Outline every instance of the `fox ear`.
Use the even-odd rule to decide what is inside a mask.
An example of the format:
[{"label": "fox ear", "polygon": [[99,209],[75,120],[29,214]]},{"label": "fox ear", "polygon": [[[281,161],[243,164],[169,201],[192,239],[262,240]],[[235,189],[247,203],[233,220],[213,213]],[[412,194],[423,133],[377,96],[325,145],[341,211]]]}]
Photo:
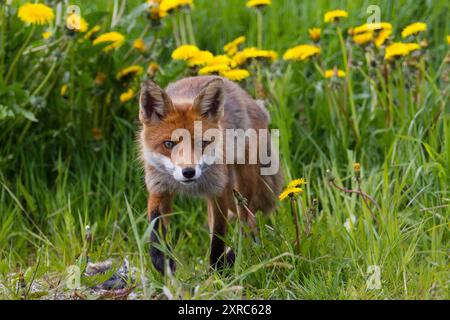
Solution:
[{"label": "fox ear", "polygon": [[158,122],[162,120],[167,113],[172,107],[172,103],[170,97],[166,94],[164,90],[160,88],[157,84],[150,80],[146,80],[141,86],[140,101],[140,110],[139,117],[141,122]]},{"label": "fox ear", "polygon": [[224,94],[223,79],[215,79],[206,84],[206,86],[195,99],[193,106],[194,110],[199,113],[202,117],[217,121],[223,116],[224,112]]}]

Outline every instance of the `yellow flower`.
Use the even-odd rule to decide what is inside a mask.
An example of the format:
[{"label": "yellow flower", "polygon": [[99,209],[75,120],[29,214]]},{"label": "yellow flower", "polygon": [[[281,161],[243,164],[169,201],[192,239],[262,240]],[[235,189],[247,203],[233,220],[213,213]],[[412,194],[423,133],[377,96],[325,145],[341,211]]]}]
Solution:
[{"label": "yellow flower", "polygon": [[66,27],[70,30],[83,33],[87,31],[88,27],[88,24],[80,15],[73,13],[69,15],[68,16],[66,20]]},{"label": "yellow flower", "polygon": [[289,188],[289,187],[284,190],[283,191],[279,196],[279,200],[282,201],[289,196],[290,197],[294,197],[300,194],[304,191],[302,188],[294,187]]},{"label": "yellow flower", "polygon": [[240,81],[250,76],[250,74],[247,70],[243,69],[234,69],[232,70],[222,71],[221,70],[220,75],[233,81]]},{"label": "yellow flower", "polygon": [[141,74],[143,73],[143,69],[141,66],[137,65],[132,65],[121,70],[116,74],[116,78],[119,79],[121,79],[127,76],[132,76],[137,74]]},{"label": "yellow flower", "polygon": [[324,16],[324,22],[332,22],[337,21],[341,18],[347,18],[348,16],[348,12],[344,10],[334,10],[332,11],[326,12]]},{"label": "yellow flower", "polygon": [[392,29],[384,29],[380,31],[378,35],[375,39],[374,42],[375,44],[378,48],[382,46],[392,33]]},{"label": "yellow flower", "polygon": [[321,53],[321,49],[319,47],[312,45],[301,45],[288,49],[285,53],[283,57],[284,60],[306,60],[311,57],[318,55]]},{"label": "yellow flower", "polygon": [[360,45],[364,45],[372,41],[373,39],[373,32],[371,31],[367,31],[367,32],[359,34],[357,34],[353,36],[353,40],[356,44]]},{"label": "yellow flower", "polygon": [[286,189],[298,187],[301,185],[303,185],[307,184],[307,182],[305,178],[298,178],[300,179],[295,179],[290,182],[289,183],[286,188]]},{"label": "yellow flower", "polygon": [[120,102],[124,103],[130,100],[134,97],[134,90],[130,88],[125,92],[120,95]]},{"label": "yellow flower", "polygon": [[264,50],[258,49],[254,47],[249,47],[251,48],[247,48],[235,54],[233,58],[234,62],[238,65],[240,65],[244,64],[247,60],[252,59],[266,59],[271,61],[275,61],[276,60],[278,55],[275,51],[269,50]]},{"label": "yellow flower", "polygon": [[39,24],[37,25],[49,24],[54,18],[54,14],[53,9],[43,4],[26,3],[19,7],[18,16],[23,22],[31,24]]},{"label": "yellow flower", "polygon": [[147,74],[151,77],[153,78],[156,74],[160,67],[156,62],[150,62],[148,67],[147,70]]},{"label": "yellow flower", "polygon": [[68,90],[68,86],[65,84],[61,86],[60,93],[61,97],[66,97],[67,92]]},{"label": "yellow flower", "polygon": [[246,4],[246,6],[250,8],[255,7],[261,7],[269,5],[271,5],[272,1],[273,0],[248,0]]},{"label": "yellow flower", "polygon": [[43,39],[47,39],[51,37],[52,36],[52,32],[50,31],[45,31],[47,32],[43,32],[42,35]]},{"label": "yellow flower", "polygon": [[324,74],[325,78],[337,77],[342,78],[346,76],[346,73],[342,70],[340,70],[336,68],[334,69],[326,70]]},{"label": "yellow flower", "polygon": [[361,168],[361,167],[360,163],[354,163],[353,166],[355,172],[360,172]]},{"label": "yellow flower", "polygon": [[171,55],[172,59],[177,60],[188,60],[196,55],[200,50],[194,45],[182,45],[174,50]]},{"label": "yellow flower", "polygon": [[367,23],[354,28],[353,29],[349,29],[349,33],[350,35],[354,35],[371,31],[388,30],[392,30],[392,26],[390,23],[386,22],[383,22],[379,23]]},{"label": "yellow flower", "polygon": [[321,36],[321,29],[319,28],[312,28],[308,30],[308,32],[309,36],[312,41],[317,42],[320,40]]},{"label": "yellow flower", "polygon": [[450,35],[449,35],[445,38],[447,38],[447,44],[449,44],[450,46]]},{"label": "yellow flower", "polygon": [[385,58],[386,60],[390,60],[395,57],[401,56],[405,56],[412,52],[412,51],[419,50],[420,48],[419,44],[415,43],[404,43],[396,42],[386,47],[385,54]]},{"label": "yellow flower", "polygon": [[144,52],[146,48],[144,40],[141,38],[137,38],[133,43],[133,48],[142,53],[143,52]]},{"label": "yellow flower", "polygon": [[246,37],[242,36],[239,37],[228,43],[224,46],[224,50],[227,55],[232,56],[236,54],[239,48],[239,45],[243,44],[246,40]]},{"label": "yellow flower", "polygon": [[174,10],[180,7],[186,6],[190,6],[189,7],[193,5],[193,0],[163,0],[160,4],[159,9],[159,13],[160,17],[164,17],[166,16]]},{"label": "yellow flower", "polygon": [[214,57],[208,61],[207,65],[211,66],[214,65],[228,65],[232,66],[234,65],[234,61],[229,57],[225,55],[219,55]]},{"label": "yellow flower", "polygon": [[188,61],[188,65],[189,67],[202,66],[208,64],[208,63],[212,58],[213,60],[213,55],[211,52],[202,50],[201,51],[197,51]]},{"label": "yellow flower", "polygon": [[99,32],[101,29],[102,28],[98,25],[96,25],[91,29],[84,35],[84,39],[86,40],[90,40],[94,34]]},{"label": "yellow flower", "polygon": [[424,23],[418,22],[409,25],[403,29],[401,34],[403,39],[411,35],[414,35],[420,32],[426,31],[427,29],[427,25]]},{"label": "yellow flower", "polygon": [[199,75],[202,75],[213,74],[230,70],[230,66],[228,65],[223,65],[217,64],[219,65],[206,66],[199,70]]},{"label": "yellow flower", "polygon": [[93,45],[96,45],[100,43],[111,42],[111,44],[107,46],[103,49],[105,52],[109,52],[110,50],[118,48],[124,43],[125,39],[123,35],[118,32],[108,32],[110,33],[105,33],[96,38],[93,42]]}]

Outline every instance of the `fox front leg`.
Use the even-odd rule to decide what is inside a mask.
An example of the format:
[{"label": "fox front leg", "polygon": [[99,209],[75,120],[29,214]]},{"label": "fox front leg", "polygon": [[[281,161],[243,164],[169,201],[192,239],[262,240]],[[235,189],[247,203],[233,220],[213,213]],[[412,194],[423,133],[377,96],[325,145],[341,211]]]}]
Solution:
[{"label": "fox front leg", "polygon": [[150,252],[152,263],[157,271],[164,275],[167,263],[169,266],[172,273],[175,273],[175,262],[171,258],[166,256],[157,246],[164,242],[166,234],[168,222],[167,214],[172,212],[171,203],[172,198],[168,195],[161,196],[157,195],[151,195],[148,200],[148,215],[150,223],[155,222],[150,234]]}]

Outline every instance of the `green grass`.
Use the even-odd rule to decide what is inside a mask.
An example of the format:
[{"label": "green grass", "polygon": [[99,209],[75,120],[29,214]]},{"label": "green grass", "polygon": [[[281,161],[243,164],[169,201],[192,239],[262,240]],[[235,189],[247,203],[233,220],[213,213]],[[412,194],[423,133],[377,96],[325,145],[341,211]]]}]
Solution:
[{"label": "green grass", "polygon": [[[342,80],[333,88],[318,74],[313,64],[279,62],[263,70],[264,93],[272,118],[272,127],[280,129],[280,147],[286,178],[305,177],[308,183],[298,202],[302,227],[307,224],[302,207],[311,207],[314,198],[319,201],[319,211],[313,222],[311,236],[302,236],[300,254],[296,254],[294,224],[288,201],[281,203],[276,213],[269,217],[258,216],[259,235],[256,239],[241,233],[238,221],[230,224],[227,241],[237,254],[236,264],[225,276],[211,272],[208,266],[209,235],[205,205],[201,200],[181,197],[176,199],[168,237],[173,256],[177,262],[177,273],[172,277],[162,277],[153,269],[148,252],[149,227],[146,210],[147,195],[135,145],[138,107],[135,102],[122,106],[116,102],[118,86],[109,94],[92,95],[92,80],[96,73],[81,64],[114,70],[133,61],[120,61],[122,54],[94,59],[95,50],[80,47],[68,53],[39,95],[46,103],[37,108],[35,103],[25,107],[34,113],[39,122],[31,122],[19,116],[0,120],[0,285],[0,299],[19,299],[22,293],[15,290],[19,272],[24,272],[27,284],[40,283],[43,296],[51,298],[63,293],[72,294],[65,286],[68,266],[84,265],[83,254],[88,247],[93,262],[114,258],[118,264],[126,256],[146,279],[137,283],[137,298],[165,298],[163,286],[177,298],[233,299],[449,299],[450,129],[448,64],[443,62],[449,50],[444,38],[449,32],[448,1],[284,1],[278,0],[264,14],[264,46],[282,54],[288,47],[307,42],[307,28],[315,26],[325,27],[322,43],[323,55],[317,63],[326,68],[344,68],[340,45],[334,28],[324,25],[322,17],[327,10],[341,8],[349,10],[350,18],[342,22],[344,27],[359,25],[365,22],[367,6],[374,2],[380,4],[382,20],[393,23],[397,41],[400,30],[410,22],[421,21],[428,23],[428,47],[424,56],[423,82],[415,86],[416,73],[397,65],[386,83],[375,85],[379,75],[365,65],[364,50],[353,48],[354,60],[362,62],[352,70],[351,92],[345,90],[346,85]],[[242,34],[247,35],[250,46],[256,42],[256,16],[239,0],[197,1],[192,16],[198,47],[216,52],[228,41]],[[362,164],[362,189],[376,199],[382,209],[374,211],[379,223],[378,227],[361,198],[337,190],[328,184],[328,169],[338,184],[353,189],[357,188],[352,166],[356,161]],[[183,75],[183,68],[168,57],[175,44],[169,40],[158,52],[158,60],[165,72],[156,79],[163,85]],[[32,91],[51,67],[50,55],[43,52],[35,76],[24,82],[26,70],[17,70],[9,90],[16,86]],[[69,99],[59,97],[62,74],[71,68],[75,76]],[[381,271],[381,290],[367,289],[368,267],[378,265]],[[356,139],[349,123],[339,110],[341,101],[348,111],[353,102],[360,138]],[[119,26],[123,32],[130,25],[129,42],[140,33],[146,21],[144,15]],[[113,7],[101,1],[85,9],[94,20],[98,11],[105,11],[103,22],[107,26]],[[91,135],[92,127],[102,127],[103,139],[95,142]],[[93,243],[85,241],[85,225],[92,226]],[[357,219],[349,231],[343,226],[352,215]],[[243,84],[254,95],[255,89],[251,80]],[[21,32],[9,44],[14,44],[26,35]],[[139,3],[132,0],[126,12],[130,12]],[[25,68],[35,61],[30,57],[23,60]],[[161,32],[170,39],[169,25]],[[81,55],[85,57],[79,62],[70,59]],[[21,24],[11,18],[11,28]],[[13,55],[6,55],[6,67]],[[39,298],[35,292],[26,298]],[[0,93],[5,86],[2,79]],[[388,109],[392,120],[387,120]]]}]

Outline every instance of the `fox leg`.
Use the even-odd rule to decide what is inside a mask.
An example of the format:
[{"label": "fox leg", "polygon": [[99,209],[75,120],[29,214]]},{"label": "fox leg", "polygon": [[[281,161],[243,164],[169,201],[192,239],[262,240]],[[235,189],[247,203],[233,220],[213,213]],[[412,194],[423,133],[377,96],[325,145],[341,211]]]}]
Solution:
[{"label": "fox leg", "polygon": [[[165,240],[166,231],[168,222],[168,218],[167,214],[172,212],[171,199],[173,198],[169,195],[161,195],[151,194],[148,200],[148,216],[150,223],[154,221],[154,225],[150,235],[150,253],[153,265],[161,274],[165,273],[166,258],[163,252],[153,244],[159,244]],[[168,258],[169,266],[173,274],[175,270],[175,263],[172,259]]]},{"label": "fox leg", "polygon": [[225,263],[232,264],[234,261],[234,253],[231,249],[226,255],[225,250],[225,244],[223,240],[226,234],[227,228],[227,224],[228,210],[234,207],[231,205],[232,197],[232,191],[227,188],[222,196],[212,198],[208,200],[208,217],[211,235],[210,254],[210,265],[218,270],[222,269]]}]

